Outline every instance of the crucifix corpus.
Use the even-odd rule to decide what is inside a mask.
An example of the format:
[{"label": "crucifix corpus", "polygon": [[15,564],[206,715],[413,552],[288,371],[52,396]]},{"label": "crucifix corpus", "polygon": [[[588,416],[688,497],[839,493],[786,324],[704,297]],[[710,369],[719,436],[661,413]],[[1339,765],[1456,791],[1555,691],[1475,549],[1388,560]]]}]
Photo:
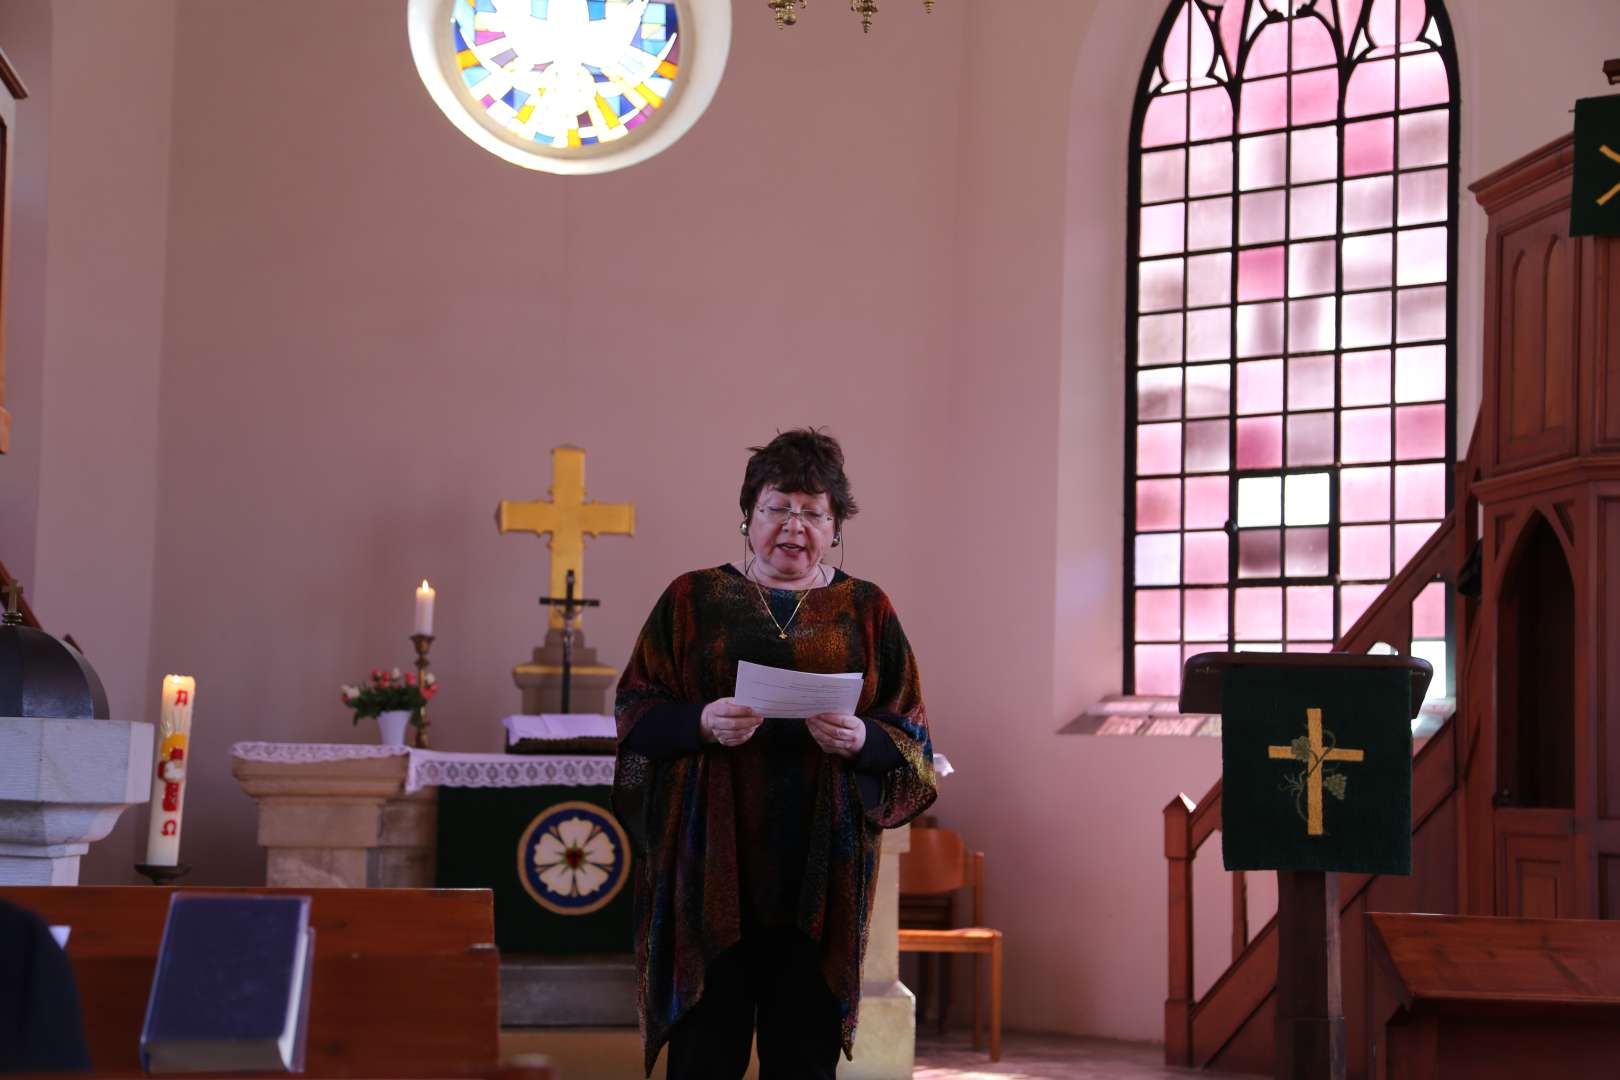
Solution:
[{"label": "crucifix corpus", "polygon": [[545,644],[535,649],[532,661],[514,668],[514,680],[523,694],[523,712],[531,714],[571,712],[577,697],[586,712],[605,713],[605,695],[618,671],[597,661],[594,649],[586,647],[582,624],[583,607],[599,607],[600,601],[579,599],[584,590],[584,538],[605,535],[634,536],[634,505],[601,503],[587,499],[584,476],[585,450],[566,446],[552,449],[553,477],[549,500],[500,501],[495,519],[500,533],[525,532],[546,536],[551,559],[548,594],[539,601],[550,608]]}]

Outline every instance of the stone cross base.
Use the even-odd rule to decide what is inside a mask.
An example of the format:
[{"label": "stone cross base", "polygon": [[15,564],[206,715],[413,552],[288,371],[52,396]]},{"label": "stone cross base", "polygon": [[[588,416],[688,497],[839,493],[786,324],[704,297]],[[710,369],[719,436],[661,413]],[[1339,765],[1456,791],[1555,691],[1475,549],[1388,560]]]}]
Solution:
[{"label": "stone cross base", "polygon": [[154,725],[138,722],[0,717],[0,885],[77,885],[80,861],[91,843],[106,838],[127,806],[146,802],[150,795]]}]

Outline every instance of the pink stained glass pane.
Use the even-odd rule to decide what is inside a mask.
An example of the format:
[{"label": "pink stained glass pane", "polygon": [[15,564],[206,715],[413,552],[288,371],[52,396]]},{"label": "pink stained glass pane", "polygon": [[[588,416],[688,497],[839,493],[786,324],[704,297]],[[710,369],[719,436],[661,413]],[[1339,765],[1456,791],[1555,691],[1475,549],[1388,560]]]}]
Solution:
[{"label": "pink stained glass pane", "polygon": [[1292,133],[1289,169],[1290,180],[1294,183],[1307,183],[1335,178],[1338,174],[1338,162],[1339,146],[1337,128],[1329,126],[1297,130]]},{"label": "pink stained glass pane", "polygon": [[1180,533],[1155,533],[1151,534],[1138,534],[1135,539],[1135,555],[1134,576],[1136,585],[1178,585],[1181,576],[1180,563]]},{"label": "pink stained glass pane", "polygon": [[1184,638],[1189,641],[1225,641],[1228,633],[1228,590],[1224,589],[1189,589],[1184,592]]},{"label": "pink stained glass pane", "polygon": [[1194,90],[1191,99],[1191,141],[1198,141],[1230,135],[1233,129],[1232,103],[1228,92],[1223,86]]},{"label": "pink stained glass pane", "polygon": [[1273,578],[1281,576],[1281,529],[1250,529],[1240,531],[1238,536],[1239,548],[1239,578]]},{"label": "pink stained glass pane", "polygon": [[1280,74],[1288,69],[1288,46],[1289,28],[1286,23],[1277,22],[1263,28],[1252,40],[1243,71],[1246,79],[1266,75]]},{"label": "pink stained glass pane", "polygon": [[1184,534],[1185,566],[1185,579],[1188,584],[1226,584],[1229,576],[1228,559],[1228,537],[1226,532],[1189,532]]},{"label": "pink stained glass pane", "polygon": [[1229,425],[1225,420],[1191,422],[1186,425],[1185,436],[1185,455],[1186,471],[1190,473],[1226,471],[1230,468],[1229,437]]},{"label": "pink stained glass pane", "polygon": [[1390,468],[1381,467],[1347,468],[1340,471],[1340,496],[1339,517],[1342,522],[1372,522],[1389,520],[1391,512],[1390,489]]},{"label": "pink stained glass pane", "polygon": [[1185,482],[1185,500],[1186,504],[1185,525],[1186,529],[1224,529],[1230,513],[1228,478],[1224,476],[1207,476],[1203,477],[1189,477]]},{"label": "pink stained glass pane", "polygon": [[1447,327],[1446,309],[1447,291],[1443,286],[1399,290],[1397,297],[1396,333],[1398,341],[1404,343],[1416,341],[1445,339]]},{"label": "pink stained glass pane", "polygon": [[1186,206],[1178,202],[1142,207],[1141,215],[1140,255],[1147,256],[1177,253],[1183,250]]},{"label": "pink stained glass pane", "polygon": [[[1335,64],[1337,60],[1337,52],[1324,22],[1307,17],[1301,17],[1294,20],[1292,39],[1292,66],[1295,72]],[[1338,75],[1334,72],[1335,82]]]},{"label": "pink stained glass pane", "polygon": [[1282,129],[1288,125],[1288,80],[1282,77],[1246,81],[1243,87],[1239,128],[1242,133],[1250,133]]},{"label": "pink stained glass pane", "polygon": [[1330,355],[1291,358],[1288,362],[1287,396],[1289,410],[1303,410],[1332,408],[1335,403],[1335,371],[1334,358]]},{"label": "pink stained glass pane", "polygon": [[1449,117],[1446,109],[1403,115],[1400,119],[1400,165],[1404,169],[1448,163],[1449,157]]},{"label": "pink stained glass pane", "polygon": [[1238,306],[1237,325],[1238,356],[1243,357],[1259,356],[1282,353],[1283,344],[1283,303],[1259,303]]},{"label": "pink stained glass pane", "polygon": [[1366,611],[1384,588],[1382,584],[1376,585],[1348,585],[1340,587],[1340,620],[1339,633],[1342,637]]},{"label": "pink stained glass pane", "polygon": [[1341,461],[1348,463],[1381,462],[1390,459],[1391,419],[1389,408],[1374,408],[1341,411]]},{"label": "pink stained glass pane", "polygon": [[1358,29],[1363,7],[1363,0],[1337,0],[1338,16],[1338,24],[1341,30],[1341,34],[1348,46],[1348,41]]},{"label": "pink stained glass pane", "polygon": [[1436,581],[1425,587],[1412,604],[1413,638],[1443,639],[1446,635],[1446,607],[1448,600],[1446,585],[1443,581]]},{"label": "pink stained glass pane", "polygon": [[1277,416],[1240,419],[1237,424],[1237,470],[1281,468],[1282,463],[1282,418]]},{"label": "pink stained glass pane", "polygon": [[1281,412],[1283,407],[1283,385],[1284,379],[1283,360],[1266,360],[1239,364],[1238,372],[1237,412],[1241,415]]},{"label": "pink stained glass pane", "polygon": [[1307,641],[1331,641],[1333,637],[1333,586],[1292,586],[1286,590],[1286,615],[1287,637],[1292,640]]},{"label": "pink stained glass pane", "polygon": [[1433,534],[1440,523],[1435,521],[1410,524],[1399,524],[1395,526],[1395,569],[1397,573],[1406,566]]},{"label": "pink stained glass pane", "polygon": [[1395,61],[1391,59],[1373,61],[1365,61],[1356,65],[1352,72],[1345,97],[1345,114],[1348,118],[1394,111],[1395,89]]},{"label": "pink stained glass pane", "polygon": [[1244,3],[1227,3],[1222,9],[1219,19],[1219,34],[1224,55],[1230,66],[1235,67],[1235,61],[1238,56],[1244,30],[1243,21],[1245,7]]},{"label": "pink stained glass pane", "polygon": [[1188,194],[1193,196],[1229,193],[1232,189],[1233,167],[1233,146],[1230,140],[1193,146],[1189,151],[1188,182]]},{"label": "pink stained glass pane", "polygon": [[1181,425],[1177,423],[1140,424],[1137,429],[1137,473],[1141,476],[1179,473],[1181,461]]},{"label": "pink stained glass pane", "polygon": [[1403,57],[1401,61],[1400,97],[1402,109],[1444,104],[1449,100],[1450,94],[1449,82],[1442,58],[1438,52],[1426,52]]},{"label": "pink stained glass pane", "polygon": [[1442,404],[1402,406],[1396,410],[1396,457],[1401,460],[1445,457],[1445,440],[1446,406]]},{"label": "pink stained glass pane", "polygon": [[1388,175],[1347,181],[1344,185],[1344,228],[1346,232],[1356,232],[1389,227],[1393,223],[1394,205],[1394,179]]},{"label": "pink stained glass pane", "polygon": [[1398,185],[1398,221],[1403,225],[1444,221],[1448,218],[1449,179],[1445,169],[1429,169],[1415,172],[1401,173]]},{"label": "pink stained glass pane", "polygon": [[1293,125],[1304,125],[1334,121],[1337,117],[1339,97],[1339,77],[1336,69],[1293,76],[1292,121]]},{"label": "pink stained glass pane", "polygon": [[1216,52],[1216,48],[1213,32],[1200,9],[1188,0],[1177,14],[1166,40],[1160,65],[1168,81],[1183,82],[1209,74]]},{"label": "pink stained glass pane", "polygon": [[1348,178],[1374,173],[1390,172],[1394,167],[1394,126],[1390,118],[1350,123],[1345,127],[1344,152],[1344,170]]},{"label": "pink stained glass pane", "polygon": [[1181,148],[1143,154],[1141,160],[1141,195],[1143,203],[1149,203],[1181,199],[1185,193],[1186,167],[1186,150]]},{"label": "pink stained glass pane", "polygon": [[1282,134],[1246,137],[1239,142],[1239,190],[1250,190],[1279,186],[1284,182],[1287,146],[1287,136]]},{"label": "pink stained glass pane", "polygon": [[1272,243],[1283,238],[1285,230],[1286,192],[1279,190],[1243,195],[1240,200],[1239,219],[1239,242],[1243,244]]},{"label": "pink stained glass pane", "polygon": [[1184,260],[1180,258],[1141,261],[1139,265],[1138,305],[1141,311],[1148,312],[1181,308],[1183,299],[1183,286]]},{"label": "pink stained glass pane", "polygon": [[1402,43],[1416,41],[1421,33],[1426,11],[1424,0],[1373,0],[1368,16],[1367,31],[1374,45],[1387,47]]},{"label": "pink stained glass pane", "polygon": [[1343,354],[1341,362],[1342,374],[1341,397],[1345,407],[1384,405],[1390,403],[1390,354],[1387,349]]},{"label": "pink stained glass pane", "polygon": [[1391,294],[1385,291],[1370,293],[1347,294],[1341,303],[1343,332],[1341,343],[1344,348],[1357,348],[1388,345],[1391,339]]},{"label": "pink stained glass pane", "polygon": [[1180,591],[1173,589],[1138,589],[1135,594],[1135,615],[1134,628],[1137,641],[1179,641],[1181,636],[1180,615]]},{"label": "pink stained glass pane", "polygon": [[1187,142],[1187,99],[1185,93],[1170,93],[1156,96],[1150,101],[1144,117],[1142,140],[1143,147],[1153,147]]},{"label": "pink stained glass pane", "polygon": [[1342,241],[1343,259],[1343,285],[1346,290],[1386,287],[1391,284],[1393,261],[1393,237],[1389,232],[1369,235],[1347,237]]},{"label": "pink stained glass pane", "polygon": [[1136,528],[1144,531],[1177,529],[1181,527],[1181,497],[1179,480],[1169,479],[1165,480],[1139,480],[1136,485]]},{"label": "pink stained glass pane", "polygon": [[1290,528],[1285,530],[1285,574],[1290,577],[1322,577],[1328,574],[1328,529],[1314,528]]},{"label": "pink stained glass pane", "polygon": [[1335,446],[1334,441],[1335,415],[1331,412],[1293,414],[1288,417],[1287,434],[1287,457],[1289,466],[1328,465],[1333,463]]},{"label": "pink stained glass pane", "polygon": [[1138,317],[1138,364],[1142,366],[1153,366],[1180,362],[1182,355],[1183,316],[1179,313],[1144,316]]},{"label": "pink stained glass pane", "polygon": [[1213,304],[1226,304],[1231,302],[1231,254],[1226,252],[1195,256],[1187,259],[1187,301],[1190,306],[1195,307]]},{"label": "pink stained glass pane", "polygon": [[1396,514],[1399,519],[1410,521],[1443,518],[1446,512],[1445,491],[1447,466],[1441,464],[1417,464],[1396,466]]},{"label": "pink stained glass pane", "polygon": [[1291,192],[1289,233],[1291,238],[1304,238],[1332,235],[1337,229],[1338,201],[1337,185],[1329,183],[1298,188]]},{"label": "pink stained glass pane", "polygon": [[1175,645],[1136,645],[1134,652],[1134,663],[1135,693],[1146,695],[1175,695],[1179,693],[1181,681],[1181,648]]},{"label": "pink stained glass pane", "polygon": [[1231,348],[1231,308],[1217,308],[1195,310],[1187,314],[1187,360],[1194,361],[1228,359]]},{"label": "pink stained glass pane", "polygon": [[1237,589],[1235,593],[1234,628],[1237,637],[1248,639],[1273,639],[1282,637],[1282,589],[1277,587],[1247,587]]},{"label": "pink stained glass pane", "polygon": [[1313,352],[1334,348],[1337,338],[1336,313],[1337,305],[1332,297],[1290,301],[1288,335],[1290,352]]},{"label": "pink stained glass pane", "polygon": [[1398,253],[1397,283],[1401,285],[1415,285],[1447,281],[1448,230],[1443,227],[1411,230],[1399,233],[1397,241]]},{"label": "pink stained glass pane", "polygon": [[1186,370],[1186,414],[1190,417],[1208,417],[1229,415],[1231,406],[1230,369],[1224,364],[1190,366]]},{"label": "pink stained glass pane", "polygon": [[1307,296],[1335,292],[1336,271],[1335,244],[1331,241],[1308,242],[1289,245],[1289,295],[1294,296]]},{"label": "pink stained glass pane", "polygon": [[1140,421],[1181,419],[1182,393],[1182,369],[1178,367],[1166,367],[1138,371],[1137,416]]},{"label": "pink stained glass pane", "polygon": [[1346,580],[1386,580],[1390,575],[1391,531],[1388,525],[1344,525],[1340,530],[1340,577]]},{"label": "pink stained glass pane", "polygon": [[1239,251],[1238,290],[1240,302],[1281,298],[1284,294],[1285,262],[1285,250],[1282,246],[1266,247]]},{"label": "pink stained glass pane", "polygon": [[1397,351],[1395,397],[1397,402],[1408,402],[1441,400],[1446,397],[1446,357],[1444,345],[1404,347]]},{"label": "pink stained glass pane", "polygon": [[1208,199],[1195,200],[1189,204],[1189,216],[1187,242],[1189,250],[1203,250],[1230,247],[1232,243],[1232,201],[1228,196]]}]

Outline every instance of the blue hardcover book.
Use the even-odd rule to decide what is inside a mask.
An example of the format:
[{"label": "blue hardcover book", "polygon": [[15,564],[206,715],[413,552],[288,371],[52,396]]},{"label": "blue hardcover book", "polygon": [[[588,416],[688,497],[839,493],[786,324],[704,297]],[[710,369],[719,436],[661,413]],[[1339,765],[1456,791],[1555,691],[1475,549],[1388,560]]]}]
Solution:
[{"label": "blue hardcover book", "polygon": [[199,893],[175,893],[171,899],[141,1038],[142,1061],[148,1072],[302,1072],[314,943],[307,896],[239,896]]}]

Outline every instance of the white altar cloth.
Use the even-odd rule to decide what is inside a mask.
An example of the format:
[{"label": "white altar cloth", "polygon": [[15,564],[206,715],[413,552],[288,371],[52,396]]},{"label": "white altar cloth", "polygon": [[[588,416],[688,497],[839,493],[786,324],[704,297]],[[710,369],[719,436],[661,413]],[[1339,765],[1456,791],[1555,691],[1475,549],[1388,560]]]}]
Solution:
[{"label": "white altar cloth", "polygon": [[451,753],[390,745],[264,742],[237,742],[231,749],[232,756],[248,761],[275,763],[308,763],[402,756],[408,756],[405,791],[408,795],[427,787],[502,787],[611,785],[615,760],[608,756],[558,756]]}]

